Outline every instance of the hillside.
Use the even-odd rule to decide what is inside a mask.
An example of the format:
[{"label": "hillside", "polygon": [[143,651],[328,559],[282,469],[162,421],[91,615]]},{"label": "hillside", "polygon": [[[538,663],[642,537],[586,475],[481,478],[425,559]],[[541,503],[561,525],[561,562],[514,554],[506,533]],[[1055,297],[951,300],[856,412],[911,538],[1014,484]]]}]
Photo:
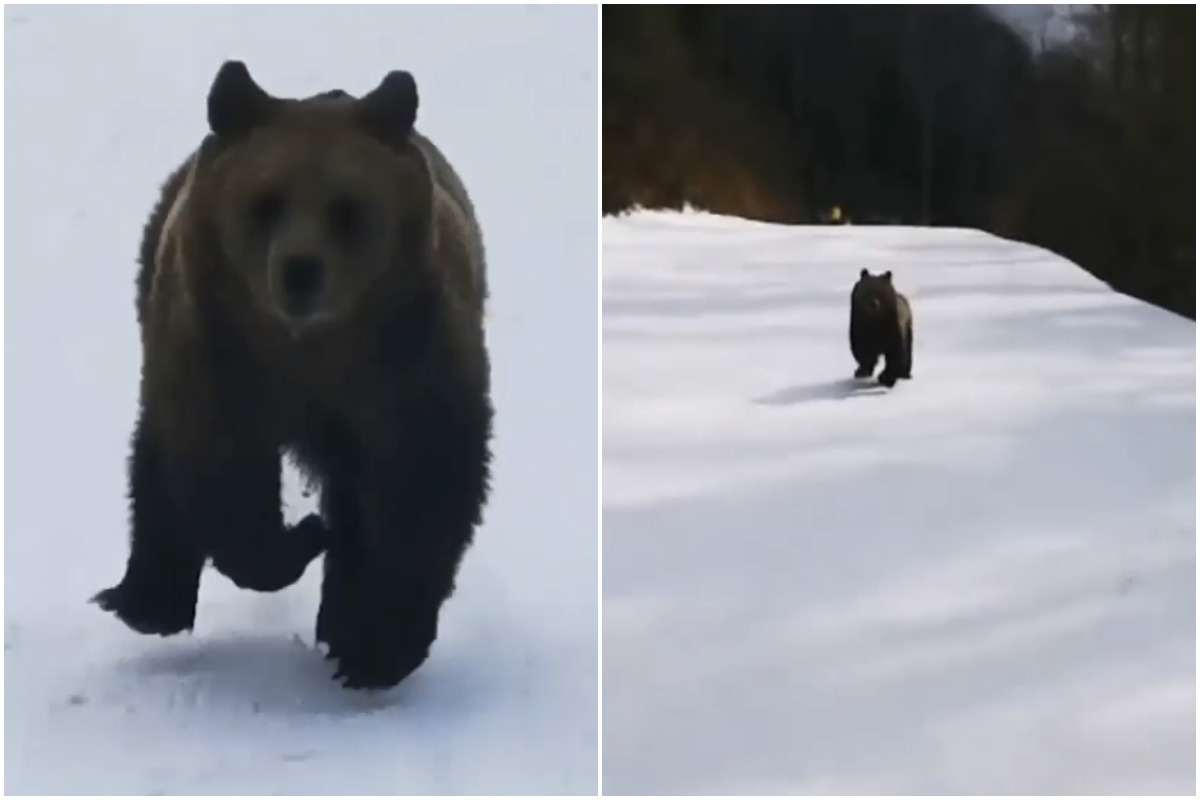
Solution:
[{"label": "hillside", "polygon": [[[1193,794],[1195,789],[1196,427],[1195,323],[1114,293],[1078,267],[1043,250],[970,230],[885,227],[787,227],[694,213],[658,212],[605,220],[603,301],[604,497],[604,790],[624,794]],[[914,378],[889,391],[853,378],[847,335],[849,291],[862,267],[892,271],[916,310]]]}]

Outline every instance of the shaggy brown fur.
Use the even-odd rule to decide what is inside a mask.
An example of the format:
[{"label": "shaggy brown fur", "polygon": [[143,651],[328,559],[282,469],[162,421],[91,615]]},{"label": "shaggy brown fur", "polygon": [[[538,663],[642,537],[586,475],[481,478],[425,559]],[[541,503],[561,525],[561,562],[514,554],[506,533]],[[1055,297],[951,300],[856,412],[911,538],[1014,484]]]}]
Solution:
[{"label": "shaggy brown fur", "polygon": [[[273,98],[257,86],[241,62],[226,62],[216,76],[208,100],[210,135],[169,178],[144,230],[136,290],[143,351],[141,407],[130,460],[131,552],[123,580],[94,600],[141,633],[169,635],[193,628],[200,572],[206,560],[243,588],[273,592],[294,583],[323,550],[326,568],[316,634],[339,664],[338,676],[350,687],[392,687],[423,663],[436,636],[437,619],[489,494],[492,423],[490,368],[483,323],[487,290],[484,247],[475,214],[462,182],[437,147],[414,130],[418,91],[410,74],[395,71],[361,99],[336,90],[301,100]],[[280,452],[289,452],[322,490],[321,511],[288,528],[280,508]]]},{"label": "shaggy brown fur", "polygon": [[912,378],[913,324],[911,307],[906,297],[894,288],[891,270],[876,276],[863,269],[852,291],[851,305],[850,342],[852,354],[859,366],[854,373],[856,378],[871,377],[880,356],[885,358],[885,366],[879,377],[880,384],[890,388],[900,379]]}]

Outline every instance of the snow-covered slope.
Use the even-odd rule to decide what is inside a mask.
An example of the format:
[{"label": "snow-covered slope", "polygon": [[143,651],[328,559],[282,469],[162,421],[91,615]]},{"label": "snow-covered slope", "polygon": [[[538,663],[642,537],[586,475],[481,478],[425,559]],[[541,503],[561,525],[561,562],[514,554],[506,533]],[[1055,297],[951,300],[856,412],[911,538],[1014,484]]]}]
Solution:
[{"label": "snow-covered slope", "polygon": [[[603,223],[604,785],[605,793],[1036,793],[1195,793],[1195,656],[1196,384],[1194,323],[1117,295],[1075,266],[1042,250],[970,230],[782,227],[695,214],[639,214]],[[916,310],[914,378],[889,391],[853,379],[847,334],[849,290],[862,267],[892,271]]]},{"label": "snow-covered slope", "polygon": [[[208,6],[50,7],[5,8],[6,277],[5,788],[8,793],[391,794],[595,793],[597,783],[597,90],[597,9],[593,7]],[[351,695],[330,679],[332,667],[310,648],[319,591],[319,562],[297,586],[271,596],[237,591],[223,576],[206,572],[195,634],[166,640],[137,636],[86,600],[121,577],[126,555],[125,457],[135,411],[139,356],[133,307],[134,259],[141,227],[161,181],[204,133],[206,90],[224,58],[244,59],[264,89],[297,97],[336,87],[358,93],[370,90],[390,68],[410,69],[421,86],[418,126],[438,142],[466,180],[481,217],[489,251],[497,433],[495,496],[446,612],[432,657],[406,684],[382,696]],[[289,518],[311,509],[289,472]]]}]

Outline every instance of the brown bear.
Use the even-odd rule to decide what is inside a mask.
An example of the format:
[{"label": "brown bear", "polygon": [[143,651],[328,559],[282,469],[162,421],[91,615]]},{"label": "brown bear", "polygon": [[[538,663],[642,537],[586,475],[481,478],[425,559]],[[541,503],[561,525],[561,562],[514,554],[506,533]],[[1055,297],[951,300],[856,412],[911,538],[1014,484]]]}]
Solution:
[{"label": "brown bear", "polygon": [[[143,356],[138,420],[133,434],[129,472],[130,550],[124,578],[92,599],[137,632],[167,636],[193,628],[201,570],[207,561],[241,587],[270,593],[295,583],[318,554],[326,556],[316,634],[337,664],[336,678],[349,688],[388,688],[423,664],[435,639],[441,605],[453,593],[457,569],[481,519],[489,495],[493,412],[484,313],[487,295],[483,239],[464,185],[437,147],[414,130],[419,95],[412,75],[396,70],[360,99],[337,90],[299,100],[272,97],[256,84],[243,63],[230,60],[219,69],[208,95],[209,132],[194,153],[169,177],[144,229],[136,291]],[[320,513],[285,526],[280,499],[281,455],[287,453],[321,490]]]},{"label": "brown bear", "polygon": [[872,376],[880,355],[885,359],[885,366],[878,379],[883,386],[893,387],[898,379],[912,379],[913,325],[911,307],[906,297],[895,289],[891,270],[875,276],[866,269],[862,269],[858,280],[852,290],[849,337],[852,354],[858,366],[854,374],[855,378],[866,378]]}]

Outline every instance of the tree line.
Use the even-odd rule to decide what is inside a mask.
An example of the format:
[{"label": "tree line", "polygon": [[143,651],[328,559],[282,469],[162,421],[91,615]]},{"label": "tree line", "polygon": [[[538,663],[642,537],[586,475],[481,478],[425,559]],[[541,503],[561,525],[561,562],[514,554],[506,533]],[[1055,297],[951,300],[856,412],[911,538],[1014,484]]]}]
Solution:
[{"label": "tree line", "polygon": [[814,224],[836,207],[852,222],[975,227],[1052,249],[1118,289],[1195,320],[1195,5],[1093,6],[1070,42],[1038,50],[980,6],[603,6],[603,13],[603,213],[612,215],[629,209],[694,207],[766,221]]}]

